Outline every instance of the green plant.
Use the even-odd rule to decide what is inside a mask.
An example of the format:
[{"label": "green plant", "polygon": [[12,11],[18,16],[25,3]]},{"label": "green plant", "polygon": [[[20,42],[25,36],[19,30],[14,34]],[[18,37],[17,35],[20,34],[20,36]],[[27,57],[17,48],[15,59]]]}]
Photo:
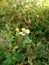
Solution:
[{"label": "green plant", "polygon": [[29,0],[27,1],[28,0],[21,1],[23,0],[0,0],[0,65],[49,65],[49,5],[46,4],[49,3],[48,1],[43,2],[45,1],[43,1],[41,4],[37,2]]}]

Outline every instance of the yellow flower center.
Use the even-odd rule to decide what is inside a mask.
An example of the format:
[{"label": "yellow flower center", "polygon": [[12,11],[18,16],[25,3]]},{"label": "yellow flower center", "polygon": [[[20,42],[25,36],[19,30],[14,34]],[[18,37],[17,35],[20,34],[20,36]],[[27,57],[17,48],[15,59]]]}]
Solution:
[{"label": "yellow flower center", "polygon": [[24,28],[22,28],[22,32],[26,33],[26,29]]}]

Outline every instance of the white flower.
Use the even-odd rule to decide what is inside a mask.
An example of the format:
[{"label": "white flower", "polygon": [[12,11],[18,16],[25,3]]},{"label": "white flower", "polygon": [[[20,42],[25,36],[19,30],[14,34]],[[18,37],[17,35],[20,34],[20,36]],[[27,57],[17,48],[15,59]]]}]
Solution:
[{"label": "white flower", "polygon": [[29,34],[30,32],[30,30],[28,29],[26,29],[26,34]]},{"label": "white flower", "polygon": [[16,31],[19,32],[19,28],[16,28]]},{"label": "white flower", "polygon": [[30,32],[30,30],[28,29],[22,28],[22,32],[26,33],[27,34],[31,33]]},{"label": "white flower", "polygon": [[26,29],[24,28],[22,28],[22,31]]},{"label": "white flower", "polygon": [[22,35],[23,36],[25,36],[24,32]]},{"label": "white flower", "polygon": [[25,33],[21,32],[19,32],[20,35],[25,36]]}]

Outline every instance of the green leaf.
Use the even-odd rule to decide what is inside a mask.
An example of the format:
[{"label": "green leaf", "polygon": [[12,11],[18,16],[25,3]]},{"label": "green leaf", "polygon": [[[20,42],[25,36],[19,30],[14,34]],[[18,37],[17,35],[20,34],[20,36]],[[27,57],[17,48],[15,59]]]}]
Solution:
[{"label": "green leaf", "polygon": [[24,38],[23,43],[31,43],[32,41],[29,37],[25,37],[25,40]]},{"label": "green leaf", "polygon": [[25,55],[24,54],[15,52],[14,55],[14,56],[16,59],[16,61],[23,61],[25,59]]}]

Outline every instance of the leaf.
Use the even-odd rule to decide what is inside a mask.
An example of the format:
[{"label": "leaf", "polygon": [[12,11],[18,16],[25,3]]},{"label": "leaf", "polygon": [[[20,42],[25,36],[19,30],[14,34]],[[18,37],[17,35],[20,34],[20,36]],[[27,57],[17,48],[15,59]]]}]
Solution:
[{"label": "leaf", "polygon": [[32,41],[29,37],[25,37],[25,40],[24,38],[23,43],[31,43]]},{"label": "leaf", "polygon": [[24,54],[15,52],[14,55],[14,56],[16,59],[16,61],[23,61],[25,59],[25,55]]},{"label": "leaf", "polygon": [[43,57],[44,58],[48,57],[47,56],[46,52],[42,50],[38,51],[37,55],[39,58]]}]

